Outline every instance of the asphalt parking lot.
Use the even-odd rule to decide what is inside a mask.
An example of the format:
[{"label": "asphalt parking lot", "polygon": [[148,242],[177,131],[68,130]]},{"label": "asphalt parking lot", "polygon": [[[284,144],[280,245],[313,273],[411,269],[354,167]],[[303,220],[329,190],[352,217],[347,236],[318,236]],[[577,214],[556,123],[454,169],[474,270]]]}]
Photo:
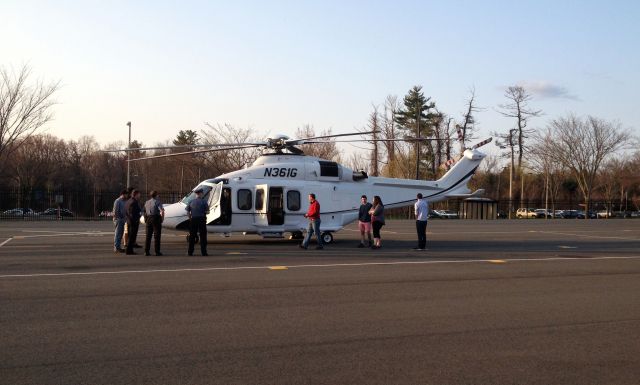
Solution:
[{"label": "asphalt parking lot", "polygon": [[640,220],[538,220],[488,221],[432,220],[428,229],[428,250],[421,252],[411,250],[415,245],[413,221],[391,221],[382,229],[383,249],[356,249],[358,234],[353,225],[335,234],[335,242],[322,250],[299,250],[296,242],[235,235],[229,238],[210,235],[209,257],[186,256],[185,234],[165,230],[161,257],[128,256],[112,253],[112,225],[107,222],[0,222],[0,384],[84,383],[89,384],[325,384],[454,383],[477,384],[638,384],[640,378]]}]

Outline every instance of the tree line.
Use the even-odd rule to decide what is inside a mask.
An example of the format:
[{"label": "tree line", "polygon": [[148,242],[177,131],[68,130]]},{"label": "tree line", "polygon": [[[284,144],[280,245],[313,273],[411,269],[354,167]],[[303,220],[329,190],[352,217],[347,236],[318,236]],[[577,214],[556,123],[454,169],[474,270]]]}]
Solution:
[{"label": "tree line", "polygon": [[[594,199],[631,202],[636,211],[640,202],[640,153],[630,150],[637,142],[628,129],[593,116],[581,117],[570,114],[550,120],[546,127],[536,129],[531,126],[531,119],[541,116],[542,111],[531,107],[532,97],[523,86],[514,85],[505,90],[505,103],[494,108],[505,117],[506,130],[493,132],[501,154],[489,157],[472,181],[473,187],[485,189],[486,195],[495,199],[524,201],[536,197],[551,203],[567,199],[583,200],[586,207]],[[121,141],[102,146],[89,135],[73,141],[38,132],[52,119],[53,98],[59,84],[29,83],[30,71],[25,67],[17,73],[0,70],[0,190],[12,190],[28,196],[36,191],[116,192],[126,187],[127,160],[190,151],[189,145],[252,142],[264,140],[252,130],[225,124],[208,124],[200,131],[180,130],[171,141],[145,144],[133,140],[130,153],[106,152],[128,146]],[[367,171],[370,175],[414,179],[437,179],[477,140],[477,114],[486,109],[478,105],[475,89],[471,89],[459,115],[450,115],[439,109],[434,98],[425,95],[421,86],[413,86],[402,99],[390,95],[380,104],[374,104],[364,127],[360,152],[345,156],[334,141],[300,146],[306,154],[340,162],[354,169]],[[131,185],[143,190],[170,191],[182,196],[202,180],[245,167],[260,155],[260,149],[250,148],[184,155],[131,162]],[[316,132],[312,124],[297,128],[295,137],[302,138],[331,134],[331,130]],[[174,146],[170,149],[134,150],[148,146]]]}]

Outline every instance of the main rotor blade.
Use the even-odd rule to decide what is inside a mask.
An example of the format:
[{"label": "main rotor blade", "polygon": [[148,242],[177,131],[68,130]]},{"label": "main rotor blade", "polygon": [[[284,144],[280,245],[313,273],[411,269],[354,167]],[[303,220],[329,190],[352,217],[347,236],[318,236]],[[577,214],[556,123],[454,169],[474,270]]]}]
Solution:
[{"label": "main rotor blade", "polygon": [[234,150],[238,149],[253,148],[259,147],[259,145],[250,144],[252,145],[237,146],[235,147],[229,147],[213,149],[200,150],[168,154],[158,155],[152,156],[133,159],[128,160],[128,162],[153,159],[161,158],[178,156],[185,155],[202,153]]},{"label": "main rotor blade", "polygon": [[102,150],[101,152],[109,153],[112,152],[129,152],[136,151],[159,150],[175,149],[184,148],[195,148],[218,147],[233,147],[249,145],[254,146],[267,145],[263,142],[258,143],[232,143],[210,144],[182,145],[164,146],[153,147],[135,148],[130,148],[111,150]]},{"label": "main rotor blade", "polygon": [[362,135],[371,134],[379,131],[369,131],[367,132],[360,132],[352,133],[338,134],[319,136],[301,139],[297,139],[287,140],[285,143],[288,145],[299,145],[309,143],[314,140],[319,139],[325,139],[329,138],[349,136]]},{"label": "main rotor blade", "polygon": [[452,141],[456,139],[446,139],[424,138],[408,138],[406,139],[358,139],[346,140],[324,141],[307,141],[303,144],[324,143],[344,143],[365,142],[406,142],[429,141]]}]

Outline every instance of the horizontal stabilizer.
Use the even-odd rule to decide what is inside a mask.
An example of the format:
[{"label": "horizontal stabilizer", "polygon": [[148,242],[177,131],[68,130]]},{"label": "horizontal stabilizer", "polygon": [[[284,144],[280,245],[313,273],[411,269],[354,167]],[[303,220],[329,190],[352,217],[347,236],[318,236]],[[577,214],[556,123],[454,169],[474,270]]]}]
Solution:
[{"label": "horizontal stabilizer", "polygon": [[452,198],[467,198],[478,197],[484,195],[485,191],[484,189],[478,189],[472,193],[462,194],[447,194],[447,197]]}]

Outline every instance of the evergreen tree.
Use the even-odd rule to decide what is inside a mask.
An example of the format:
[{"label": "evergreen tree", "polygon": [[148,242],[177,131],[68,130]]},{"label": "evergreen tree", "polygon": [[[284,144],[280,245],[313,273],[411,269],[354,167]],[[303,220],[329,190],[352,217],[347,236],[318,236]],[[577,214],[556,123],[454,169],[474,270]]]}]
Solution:
[{"label": "evergreen tree", "polygon": [[174,140],[173,139],[173,144],[177,146],[186,145],[193,145],[197,144],[199,139],[198,137],[198,133],[192,130],[180,130],[178,134]]},{"label": "evergreen tree", "polygon": [[[404,107],[395,112],[395,120],[399,127],[404,133],[404,138],[409,140],[414,139],[431,137],[433,133],[433,121],[437,114],[430,112],[435,106],[430,97],[425,97],[422,91],[422,86],[414,86],[404,98]],[[416,179],[421,179],[420,169],[421,159],[424,159],[433,165],[434,159],[432,146],[419,140],[416,140],[414,149],[416,161]],[[426,169],[433,169],[433,167],[429,167]]]}]

